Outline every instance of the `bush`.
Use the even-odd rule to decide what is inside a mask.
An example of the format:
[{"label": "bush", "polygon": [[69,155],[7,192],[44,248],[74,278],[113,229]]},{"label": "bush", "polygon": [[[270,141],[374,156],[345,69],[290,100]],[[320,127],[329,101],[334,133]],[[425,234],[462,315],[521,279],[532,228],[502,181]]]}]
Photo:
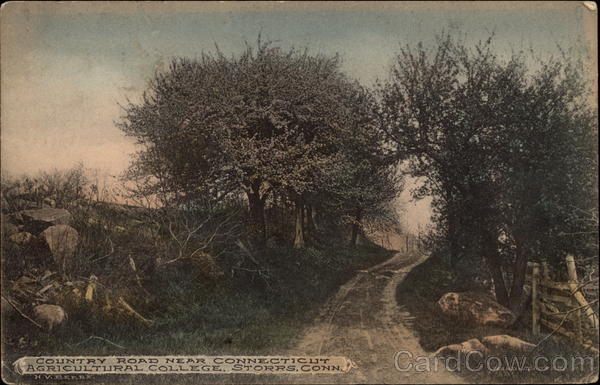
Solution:
[{"label": "bush", "polygon": [[10,212],[26,208],[22,206],[24,201],[32,203],[37,207],[41,207],[45,205],[67,208],[75,204],[90,199],[93,188],[86,174],[87,170],[81,164],[70,169],[62,171],[56,170],[49,172],[42,172],[32,177],[27,176],[15,177],[2,177],[2,195],[6,201],[2,202],[7,206],[6,210]]}]

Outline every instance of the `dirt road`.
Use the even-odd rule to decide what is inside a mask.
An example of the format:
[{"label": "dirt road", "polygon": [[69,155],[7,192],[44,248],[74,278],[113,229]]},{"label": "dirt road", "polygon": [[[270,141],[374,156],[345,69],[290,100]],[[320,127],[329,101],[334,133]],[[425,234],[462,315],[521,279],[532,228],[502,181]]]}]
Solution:
[{"label": "dirt road", "polygon": [[407,256],[398,253],[391,259],[367,270],[359,271],[355,277],[342,286],[336,294],[325,305],[313,326],[309,328],[289,354],[345,356],[353,361],[356,367],[346,374],[323,374],[291,376],[284,382],[305,383],[459,383],[464,381],[452,373],[444,371],[419,371],[415,370],[399,371],[395,366],[395,353],[401,351],[409,351],[413,356],[412,360],[407,354],[402,354],[398,364],[399,368],[408,368],[410,363],[414,364],[417,356],[430,356],[423,351],[410,327],[411,319],[409,314],[405,312],[398,306],[395,296],[396,287],[411,269],[423,261],[425,257]]}]

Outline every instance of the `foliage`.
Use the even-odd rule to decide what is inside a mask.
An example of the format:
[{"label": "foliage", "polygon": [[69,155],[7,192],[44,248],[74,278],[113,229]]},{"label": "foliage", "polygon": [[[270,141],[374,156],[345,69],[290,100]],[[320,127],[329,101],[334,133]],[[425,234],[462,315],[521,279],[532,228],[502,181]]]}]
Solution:
[{"label": "foliage", "polygon": [[[597,193],[595,147],[597,132],[595,128],[580,64],[565,57],[540,63],[538,71],[532,71],[524,54],[518,52],[503,60],[493,51],[491,38],[471,48],[449,35],[442,35],[434,47],[406,47],[400,51],[388,82],[379,86],[381,125],[400,160],[408,160],[410,175],[427,179],[415,197],[431,195],[439,231],[446,236],[452,266],[461,258],[487,258],[497,289],[496,294],[500,302],[516,305],[520,302],[527,258],[558,260],[567,253],[590,254],[590,250],[582,250],[583,241],[559,237],[559,234],[585,231],[573,218],[573,209],[593,210]],[[510,294],[503,283],[502,267],[508,268],[514,277]]]},{"label": "foliage", "polygon": [[[258,247],[264,245],[267,236],[263,209],[274,192],[295,204],[296,230],[296,245],[304,246],[302,224],[306,202],[323,198],[330,182],[353,183],[354,191],[348,194],[334,194],[337,200],[345,198],[344,207],[355,207],[359,203],[367,210],[391,199],[396,187],[390,176],[395,170],[381,160],[378,132],[373,122],[372,100],[367,90],[346,78],[339,70],[340,61],[337,56],[314,55],[294,49],[288,51],[261,41],[259,36],[256,48],[249,46],[238,56],[226,57],[217,49],[215,54],[204,53],[196,60],[182,58],[174,59],[168,70],[155,75],[140,104],[129,103],[119,126],[128,135],[135,137],[143,149],[130,169],[129,177],[143,181],[138,195],[159,194],[164,204],[180,202],[217,201],[241,194],[247,195],[249,214],[249,229]],[[368,180],[359,175],[369,176],[372,168],[378,168],[377,175]],[[382,191],[374,193],[380,186]]]}]

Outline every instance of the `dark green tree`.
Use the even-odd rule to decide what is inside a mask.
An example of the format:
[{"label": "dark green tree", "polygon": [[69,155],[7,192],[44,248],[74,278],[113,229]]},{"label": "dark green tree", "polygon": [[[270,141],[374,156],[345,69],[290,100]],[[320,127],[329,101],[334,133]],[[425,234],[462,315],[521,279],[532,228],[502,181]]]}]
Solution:
[{"label": "dark green tree", "polygon": [[[433,49],[408,47],[400,52],[388,83],[381,87],[381,124],[400,159],[408,160],[410,174],[427,180],[416,196],[432,195],[438,228],[446,237],[452,267],[461,258],[485,258],[493,280],[498,301],[518,312],[522,299],[524,279],[528,258],[548,258],[581,251],[575,242],[559,238],[559,234],[577,232],[581,229],[570,213],[575,206],[588,211],[598,190],[593,163],[596,131],[593,122],[581,69],[566,58],[544,62],[538,72],[529,71],[525,55],[517,54],[502,60],[494,53],[491,39],[471,47],[448,36],[442,36]],[[512,282],[506,284],[504,270],[512,272]]]}]

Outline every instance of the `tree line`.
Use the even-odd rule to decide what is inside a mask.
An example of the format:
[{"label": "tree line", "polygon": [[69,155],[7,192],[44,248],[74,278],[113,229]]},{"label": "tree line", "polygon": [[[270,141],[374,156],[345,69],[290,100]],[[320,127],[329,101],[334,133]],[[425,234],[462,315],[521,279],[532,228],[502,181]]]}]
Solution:
[{"label": "tree line", "polygon": [[[585,216],[597,211],[597,130],[582,63],[569,57],[532,61],[523,53],[500,56],[494,50],[492,38],[471,46],[449,35],[441,35],[433,46],[407,46],[397,53],[389,77],[368,88],[343,73],[339,56],[312,54],[307,50],[283,49],[261,39],[238,55],[226,56],[218,48],[195,59],[176,58],[152,77],[140,102],[126,104],[119,126],[124,133],[136,139],[140,149],[127,175],[140,183],[138,193],[159,195],[164,205],[226,204],[242,197],[247,210],[247,231],[255,249],[264,248],[269,235],[268,209],[282,209],[293,228],[293,247],[304,248],[309,234],[318,235],[318,228],[329,223],[341,223],[350,229],[349,242],[354,246],[365,223],[389,223],[394,215],[394,202],[407,175],[424,181],[413,193],[415,198],[433,197],[435,249],[447,255],[450,268],[484,259],[494,282],[497,300],[517,311],[521,303],[527,259],[540,257],[556,264],[565,253],[592,254],[597,244]],[[512,272],[511,282],[506,282],[506,271]]]}]

